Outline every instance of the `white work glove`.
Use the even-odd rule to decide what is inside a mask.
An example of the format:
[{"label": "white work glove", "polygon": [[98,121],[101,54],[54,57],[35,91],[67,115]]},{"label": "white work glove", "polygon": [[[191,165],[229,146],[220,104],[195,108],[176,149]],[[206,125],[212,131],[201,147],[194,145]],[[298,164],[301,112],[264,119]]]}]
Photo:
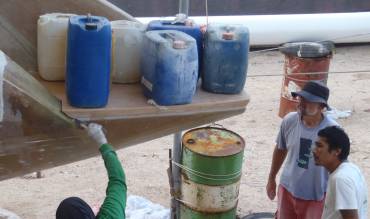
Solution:
[{"label": "white work glove", "polygon": [[89,136],[97,143],[99,147],[102,145],[107,143],[107,140],[104,133],[102,129],[102,126],[98,124],[94,123],[90,123],[88,126],[87,131]]}]

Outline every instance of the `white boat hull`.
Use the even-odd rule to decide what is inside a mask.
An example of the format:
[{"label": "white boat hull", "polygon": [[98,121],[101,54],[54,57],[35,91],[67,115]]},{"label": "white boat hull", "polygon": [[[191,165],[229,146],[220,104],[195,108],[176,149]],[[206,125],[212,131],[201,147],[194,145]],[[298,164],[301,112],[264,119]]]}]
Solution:
[{"label": "white boat hull", "polygon": [[[250,32],[250,42],[251,46],[274,46],[289,42],[310,41],[314,42],[328,40],[338,43],[366,43],[370,42],[370,16],[370,12],[357,12],[355,13],[337,13],[315,14],[301,14],[279,15],[257,15],[235,16],[211,16],[207,19],[209,23],[218,23],[234,25],[239,24],[247,26]],[[140,22],[147,23],[152,20],[163,19],[173,19],[173,17],[161,18],[137,18]],[[199,24],[207,24],[206,17],[189,17]]]}]

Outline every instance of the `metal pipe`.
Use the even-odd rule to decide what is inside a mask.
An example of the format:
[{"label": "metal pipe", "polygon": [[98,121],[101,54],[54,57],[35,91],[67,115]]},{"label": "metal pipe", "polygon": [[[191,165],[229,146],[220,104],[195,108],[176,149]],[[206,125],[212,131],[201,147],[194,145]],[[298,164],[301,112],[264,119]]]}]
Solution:
[{"label": "metal pipe", "polygon": [[168,167],[167,172],[169,179],[170,190],[171,198],[171,204],[170,213],[171,219],[175,219],[176,211],[176,202],[174,190],[174,181],[172,173],[173,172],[172,157],[172,149],[169,149],[169,169]]},{"label": "metal pipe", "polygon": [[[181,163],[181,153],[182,149],[181,138],[182,132],[178,132],[174,134],[174,143],[172,153],[172,157],[173,161],[177,163]],[[173,182],[174,194],[173,194],[175,198],[179,198],[180,194],[180,190],[181,176],[180,169],[177,165],[172,165],[172,172]],[[171,206],[175,206],[175,212],[171,211],[171,219],[175,219],[179,218],[180,206],[179,202],[175,199],[171,199]]]},{"label": "metal pipe", "polygon": [[185,14],[187,17],[189,13],[189,9],[190,1],[188,0],[179,0],[179,13],[181,14]]}]

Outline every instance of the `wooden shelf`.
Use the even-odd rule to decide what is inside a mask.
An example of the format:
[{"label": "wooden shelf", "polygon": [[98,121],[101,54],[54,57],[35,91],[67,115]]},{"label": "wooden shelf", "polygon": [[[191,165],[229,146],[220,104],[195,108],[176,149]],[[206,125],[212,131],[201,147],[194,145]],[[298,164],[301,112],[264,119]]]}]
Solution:
[{"label": "wooden shelf", "polygon": [[240,109],[245,109],[245,108],[249,101],[249,95],[244,91],[236,95],[229,95],[215,94],[203,91],[200,87],[198,87],[192,103],[183,105],[167,106],[156,106],[149,104],[147,99],[143,94],[142,89],[140,84],[112,84],[108,104],[105,108],[96,108],[92,109],[76,108],[69,105],[66,96],[64,82],[51,82],[41,81],[42,84],[47,87],[47,89],[62,101],[62,111],[71,117],[75,118],[93,120],[97,119],[122,118],[129,118],[146,117],[161,116],[180,115],[195,114],[207,112],[216,112]]}]

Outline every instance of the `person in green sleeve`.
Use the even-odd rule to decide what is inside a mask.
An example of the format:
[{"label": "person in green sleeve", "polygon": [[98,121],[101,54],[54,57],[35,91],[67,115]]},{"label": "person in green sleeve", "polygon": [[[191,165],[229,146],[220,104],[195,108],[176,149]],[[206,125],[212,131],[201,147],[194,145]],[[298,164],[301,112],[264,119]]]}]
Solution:
[{"label": "person in green sleeve", "polygon": [[100,125],[92,123],[89,123],[87,130],[88,134],[92,137],[99,146],[99,149],[104,160],[105,166],[107,170],[109,180],[106,192],[106,197],[97,215],[95,216],[90,206],[80,198],[76,197],[71,197],[64,200],[60,203],[56,212],[56,219],[89,219],[93,218],[104,219],[125,219],[125,215],[126,197],[127,189],[125,181],[125,175],[120,162],[118,159],[116,154],[111,145],[109,145]]}]

